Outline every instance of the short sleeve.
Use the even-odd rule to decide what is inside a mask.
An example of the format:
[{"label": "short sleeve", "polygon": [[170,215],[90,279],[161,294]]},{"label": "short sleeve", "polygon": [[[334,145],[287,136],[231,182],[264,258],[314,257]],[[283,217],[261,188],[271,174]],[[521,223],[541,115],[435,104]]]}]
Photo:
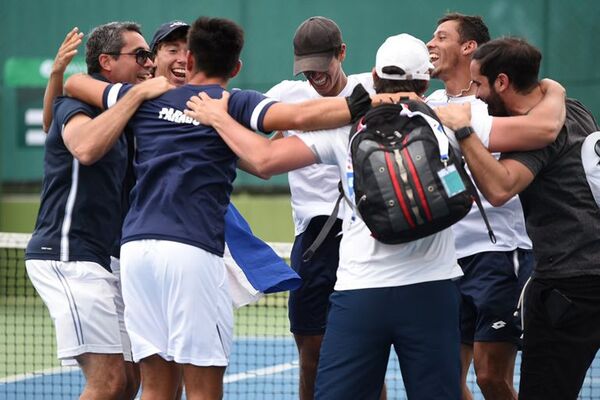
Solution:
[{"label": "short sleeve", "polygon": [[535,176],[554,159],[561,154],[561,150],[565,145],[567,139],[567,135],[564,126],[563,129],[555,141],[550,145],[538,150],[523,152],[514,152],[504,153],[501,155],[501,159],[513,159],[525,165],[533,174]]},{"label": "short sleeve", "polygon": [[232,92],[229,102],[229,112],[231,116],[243,125],[253,130],[257,130],[266,133],[270,133],[265,130],[263,123],[264,118],[268,109],[278,101],[270,98],[259,92],[251,90],[236,90]]},{"label": "short sleeve", "polygon": [[108,85],[104,91],[103,96],[103,106],[106,110],[111,107],[134,86],[130,84],[117,83],[115,84]]},{"label": "short sleeve", "polygon": [[71,118],[78,114],[84,114],[90,118],[94,118],[99,114],[99,110],[96,108],[73,98],[65,97],[60,97],[55,100],[54,109],[54,119],[62,124],[66,124]]},{"label": "short sleeve", "polygon": [[[334,133],[330,131],[322,131],[301,132],[297,135],[304,143],[307,146],[313,151],[319,163],[331,165],[337,165],[340,146],[339,137],[340,133],[338,132]],[[348,134],[346,132],[345,139],[347,143],[348,138]],[[343,144],[341,144],[341,145],[343,149]]]},{"label": "short sleeve", "polygon": [[472,113],[471,121],[471,125],[475,132],[478,136],[486,148],[489,148],[489,141],[491,129],[492,127],[493,117],[487,114],[487,111],[483,112],[479,112],[475,109]]}]

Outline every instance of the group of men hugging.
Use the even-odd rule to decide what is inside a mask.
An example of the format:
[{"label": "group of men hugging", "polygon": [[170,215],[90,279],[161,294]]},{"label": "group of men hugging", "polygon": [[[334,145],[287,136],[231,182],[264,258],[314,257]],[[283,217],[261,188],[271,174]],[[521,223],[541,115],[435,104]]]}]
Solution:
[{"label": "group of men hugging", "polygon": [[[428,44],[405,32],[389,37],[379,46],[372,71],[347,76],[342,67],[347,50],[337,23],[319,15],[303,21],[294,34],[294,75],[303,74],[304,80],[284,80],[264,94],[251,90],[227,90],[228,82],[240,72],[243,28],[229,19],[200,17],[190,25],[179,20],[160,25],[149,47],[135,22],[113,22],[96,27],[86,38],[87,75],[74,75],[63,84],[63,74],[84,36],[76,29],[69,32],[57,55],[44,98],[44,122],[47,130],[42,198],[35,230],[26,251],[26,270],[55,322],[59,359],[78,362],[87,380],[81,399],[134,399],[141,383],[142,399],[178,399],[184,389],[187,399],[220,399],[233,340],[233,307],[223,259],[230,197],[237,167],[263,178],[288,171],[295,230],[291,264],[303,283],[289,295],[289,320],[299,353],[299,399],[386,399],[385,376],[391,345],[396,351],[408,399],[473,399],[465,380],[472,362],[485,399],[517,399],[513,379],[516,350],[523,349],[518,399],[576,399],[600,343],[600,192],[597,188],[600,130],[591,113],[578,101],[566,98],[562,85],[538,78],[542,53],[524,39],[507,37],[492,40],[481,17],[450,13],[440,19]],[[400,244],[385,244],[374,238],[356,210],[348,148],[351,124],[379,103],[404,101],[405,96],[433,107],[453,147],[463,155],[468,171],[485,199],[484,206],[497,240],[491,243],[476,207],[452,227],[420,239]],[[331,231],[309,261],[302,257],[321,231],[339,194],[339,181],[347,198]],[[427,94],[430,78],[442,80],[444,88]]]}]

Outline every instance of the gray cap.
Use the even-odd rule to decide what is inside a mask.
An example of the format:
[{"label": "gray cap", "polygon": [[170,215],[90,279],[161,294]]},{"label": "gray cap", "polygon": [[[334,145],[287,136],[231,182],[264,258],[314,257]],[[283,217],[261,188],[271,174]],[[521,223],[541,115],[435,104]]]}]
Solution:
[{"label": "gray cap", "polygon": [[335,50],[339,48],[342,44],[342,39],[341,32],[337,24],[330,19],[319,16],[315,16],[306,20],[300,25],[296,31],[293,42],[294,46],[294,75],[304,72],[311,71],[323,72],[327,71],[332,60],[335,56]]}]

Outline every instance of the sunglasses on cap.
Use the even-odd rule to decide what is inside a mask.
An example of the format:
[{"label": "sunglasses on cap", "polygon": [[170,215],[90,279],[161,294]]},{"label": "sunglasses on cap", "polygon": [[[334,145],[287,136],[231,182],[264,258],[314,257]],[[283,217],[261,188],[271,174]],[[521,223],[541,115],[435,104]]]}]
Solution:
[{"label": "sunglasses on cap", "polygon": [[145,66],[147,60],[149,59],[154,62],[154,55],[155,54],[150,51],[143,49],[139,49],[132,53],[122,53],[112,52],[104,53],[104,54],[116,56],[125,55],[130,55],[135,56],[135,60],[137,64],[141,66]]}]

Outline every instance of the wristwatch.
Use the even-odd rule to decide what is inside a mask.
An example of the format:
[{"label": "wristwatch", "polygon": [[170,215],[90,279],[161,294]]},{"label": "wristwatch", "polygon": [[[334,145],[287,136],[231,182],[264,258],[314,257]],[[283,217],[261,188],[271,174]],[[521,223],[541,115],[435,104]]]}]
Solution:
[{"label": "wristwatch", "polygon": [[458,141],[460,141],[466,138],[471,135],[474,131],[472,127],[470,126],[466,126],[461,128],[460,128],[455,131],[455,136]]}]

